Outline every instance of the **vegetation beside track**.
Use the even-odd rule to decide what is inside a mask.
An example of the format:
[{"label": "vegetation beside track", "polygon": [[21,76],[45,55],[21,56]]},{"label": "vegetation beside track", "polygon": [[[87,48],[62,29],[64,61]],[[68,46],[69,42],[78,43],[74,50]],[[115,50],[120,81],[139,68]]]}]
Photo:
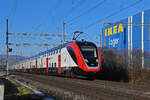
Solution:
[{"label": "vegetation beside track", "polygon": [[38,100],[42,100],[42,99],[36,96],[32,91],[28,89],[23,86],[22,86],[15,81],[11,79],[5,79],[3,75],[1,73],[0,76],[0,80],[2,80],[5,86],[4,97],[5,100],[35,100],[33,99]]},{"label": "vegetation beside track", "polygon": [[[120,51],[116,49],[112,49],[112,50],[105,48],[102,53],[102,72],[104,73],[104,77],[101,79],[104,79],[112,81],[121,81],[128,82],[132,84],[150,84],[150,69],[148,69],[149,64],[148,64],[144,66],[146,67],[142,68],[141,56],[141,51],[138,51],[138,50],[133,53],[133,59],[129,61],[128,52],[127,50],[122,50]],[[97,76],[101,76],[101,72],[100,74],[99,72]]]},{"label": "vegetation beside track", "polygon": [[136,67],[138,68],[130,69],[129,70],[130,78],[130,82],[134,84],[150,84],[150,70],[148,69],[143,69]]}]

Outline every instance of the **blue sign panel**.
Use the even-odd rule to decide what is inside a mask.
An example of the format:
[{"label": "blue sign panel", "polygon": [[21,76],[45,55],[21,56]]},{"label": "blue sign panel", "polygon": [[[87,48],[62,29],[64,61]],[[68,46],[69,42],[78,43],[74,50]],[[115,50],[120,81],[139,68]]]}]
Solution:
[{"label": "blue sign panel", "polygon": [[125,41],[124,37],[125,39],[124,34],[124,30],[125,32],[123,24],[120,23],[120,24],[106,26],[105,31],[104,29],[104,34],[105,38],[106,46],[110,48],[122,48],[121,44],[124,44],[124,39]]}]

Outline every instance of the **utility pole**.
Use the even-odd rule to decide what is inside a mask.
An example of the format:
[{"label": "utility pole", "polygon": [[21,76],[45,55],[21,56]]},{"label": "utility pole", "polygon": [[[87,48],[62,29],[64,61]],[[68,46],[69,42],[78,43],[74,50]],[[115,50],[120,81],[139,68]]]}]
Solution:
[{"label": "utility pole", "polygon": [[100,47],[102,47],[102,34],[100,32]]},{"label": "utility pole", "polygon": [[8,57],[9,53],[8,42],[8,18],[6,21],[6,56],[7,54],[6,61],[6,75],[8,75]]},{"label": "utility pole", "polygon": [[98,33],[96,39],[97,43],[96,41],[98,47],[99,44],[99,40],[98,39],[99,35]]},{"label": "utility pole", "polygon": [[65,44],[66,40],[66,35],[65,28],[66,24],[63,20],[63,41]]},{"label": "utility pole", "polygon": [[141,28],[142,32],[142,68],[144,68],[144,24],[143,26],[144,20],[144,11],[142,11],[142,30]]},{"label": "utility pole", "polygon": [[106,19],[104,17],[104,22],[103,29],[104,27],[103,31],[104,33],[103,40],[104,42],[103,47],[107,46],[106,45],[105,35],[105,31]]}]

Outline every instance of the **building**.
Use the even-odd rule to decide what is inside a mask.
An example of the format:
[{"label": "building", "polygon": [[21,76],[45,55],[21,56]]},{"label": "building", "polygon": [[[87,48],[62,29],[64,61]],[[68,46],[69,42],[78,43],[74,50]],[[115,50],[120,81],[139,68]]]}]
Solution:
[{"label": "building", "polygon": [[106,22],[106,23],[103,29],[103,33],[102,34],[104,38],[102,40],[102,44],[108,48],[115,48],[119,50],[126,50],[128,51],[128,55],[132,60],[135,58],[134,55],[136,52],[137,51],[139,51],[141,56],[141,65],[143,68],[148,67],[150,68],[150,33],[150,9],[147,9],[147,10],[140,12],[132,16],[130,16],[119,21],[112,23],[111,22],[109,23]]}]

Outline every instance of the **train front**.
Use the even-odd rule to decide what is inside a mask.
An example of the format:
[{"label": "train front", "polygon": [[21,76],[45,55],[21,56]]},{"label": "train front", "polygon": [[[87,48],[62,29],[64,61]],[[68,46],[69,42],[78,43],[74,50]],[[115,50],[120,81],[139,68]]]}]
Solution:
[{"label": "train front", "polygon": [[91,75],[96,72],[100,71],[101,65],[101,57],[100,52],[96,45],[94,43],[85,41],[78,41],[71,43],[70,47],[71,46],[72,47],[76,57],[75,56],[76,60],[77,64],[78,64],[78,68],[77,68],[73,71],[75,71],[75,73],[82,75]]}]

